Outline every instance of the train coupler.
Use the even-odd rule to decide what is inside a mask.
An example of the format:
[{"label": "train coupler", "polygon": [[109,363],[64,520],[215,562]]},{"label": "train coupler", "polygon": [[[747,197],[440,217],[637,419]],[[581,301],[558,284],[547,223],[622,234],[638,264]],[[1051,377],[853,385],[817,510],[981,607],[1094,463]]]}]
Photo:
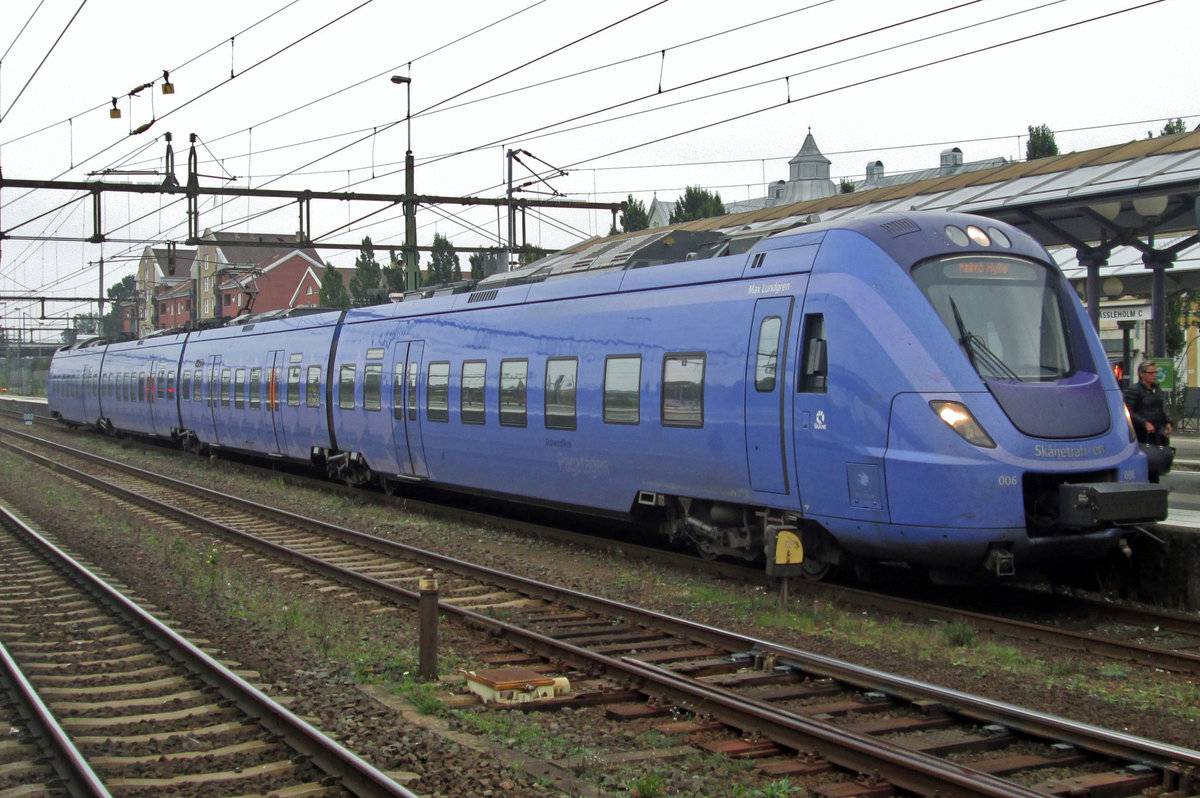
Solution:
[{"label": "train coupler", "polygon": [[1060,524],[1069,529],[1087,529],[1107,524],[1122,525],[1160,521],[1166,519],[1168,487],[1162,485],[1141,483],[1109,483],[1061,484],[1058,490]]}]

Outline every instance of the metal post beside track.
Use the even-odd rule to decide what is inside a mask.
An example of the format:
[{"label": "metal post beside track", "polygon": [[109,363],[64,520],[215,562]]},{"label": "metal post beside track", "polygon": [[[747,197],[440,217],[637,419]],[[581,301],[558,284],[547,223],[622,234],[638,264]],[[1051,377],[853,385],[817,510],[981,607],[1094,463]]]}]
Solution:
[{"label": "metal post beside track", "polygon": [[438,677],[437,652],[438,638],[438,586],[432,570],[427,570],[425,575],[419,580],[419,609],[418,613],[419,629],[419,678],[424,681],[436,681]]}]

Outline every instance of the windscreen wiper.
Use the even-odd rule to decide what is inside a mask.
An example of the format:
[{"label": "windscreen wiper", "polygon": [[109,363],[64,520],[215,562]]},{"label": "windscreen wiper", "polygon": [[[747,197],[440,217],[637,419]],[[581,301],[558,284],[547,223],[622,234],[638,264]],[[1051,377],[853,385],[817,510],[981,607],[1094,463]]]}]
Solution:
[{"label": "windscreen wiper", "polygon": [[1019,381],[1019,375],[1014,371],[998,356],[988,348],[981,338],[967,329],[963,321],[953,297],[948,297],[960,336],[960,343],[963,347],[972,365],[981,376],[980,365],[984,365],[993,375]]}]

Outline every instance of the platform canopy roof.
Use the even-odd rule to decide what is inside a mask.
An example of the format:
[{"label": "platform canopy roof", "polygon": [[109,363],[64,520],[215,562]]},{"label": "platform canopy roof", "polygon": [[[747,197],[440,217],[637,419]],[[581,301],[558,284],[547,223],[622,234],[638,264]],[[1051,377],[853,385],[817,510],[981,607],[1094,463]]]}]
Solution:
[{"label": "platform canopy roof", "polygon": [[[1200,239],[1197,235],[1200,189],[1200,131],[1165,136],[946,176],[672,225],[675,230],[719,232],[731,237],[751,239],[811,222],[836,220],[889,211],[932,210],[974,213],[1002,220],[1030,233],[1051,251],[1072,281],[1083,281],[1088,260],[1100,261],[1099,280],[1118,276],[1124,294],[1150,294],[1153,271],[1159,271],[1167,291],[1200,288]],[[1147,262],[1162,266],[1160,270],[1147,268]]]}]

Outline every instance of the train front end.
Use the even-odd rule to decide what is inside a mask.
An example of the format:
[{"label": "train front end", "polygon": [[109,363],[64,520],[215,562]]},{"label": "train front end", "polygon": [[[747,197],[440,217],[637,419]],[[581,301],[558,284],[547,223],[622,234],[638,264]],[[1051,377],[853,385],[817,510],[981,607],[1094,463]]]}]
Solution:
[{"label": "train front end", "polygon": [[935,368],[912,376],[912,390],[893,396],[885,461],[892,532],[928,565],[1012,577],[1022,565],[1070,562],[1099,558],[1124,546],[1140,525],[1166,518],[1166,489],[1147,482],[1147,464],[1137,445],[1119,387],[1110,372],[1099,338],[1065,278],[1038,246],[1016,229],[961,217],[931,232],[947,240],[942,252],[907,264],[908,275],[923,299],[913,303],[911,318]]}]

